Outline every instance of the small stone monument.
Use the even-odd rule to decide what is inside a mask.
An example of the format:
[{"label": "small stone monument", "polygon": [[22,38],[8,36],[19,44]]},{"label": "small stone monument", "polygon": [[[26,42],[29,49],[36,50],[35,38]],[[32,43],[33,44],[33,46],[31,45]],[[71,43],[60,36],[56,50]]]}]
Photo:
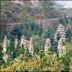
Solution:
[{"label": "small stone monument", "polygon": [[15,43],[14,48],[16,49],[18,44],[18,40],[19,39],[15,38]]},{"label": "small stone monument", "polygon": [[58,34],[57,30],[54,36],[54,39],[57,43],[58,39],[59,35],[58,37],[59,33]]},{"label": "small stone monument", "polygon": [[7,53],[6,52],[8,45],[8,40],[6,34],[3,41],[3,53]]},{"label": "small stone monument", "polygon": [[24,35],[21,36],[20,46],[22,47],[22,46],[24,42]]},{"label": "small stone monument", "polygon": [[4,54],[3,57],[4,62],[6,63],[8,59],[8,54]]},{"label": "small stone monument", "polygon": [[48,38],[47,38],[45,43],[44,50],[46,53],[48,50],[51,46],[51,40]]},{"label": "small stone monument", "polygon": [[71,44],[72,42],[72,36],[71,38]]},{"label": "small stone monument", "polygon": [[23,47],[25,48],[23,49],[27,49],[27,45],[24,35],[21,36],[20,46]]}]

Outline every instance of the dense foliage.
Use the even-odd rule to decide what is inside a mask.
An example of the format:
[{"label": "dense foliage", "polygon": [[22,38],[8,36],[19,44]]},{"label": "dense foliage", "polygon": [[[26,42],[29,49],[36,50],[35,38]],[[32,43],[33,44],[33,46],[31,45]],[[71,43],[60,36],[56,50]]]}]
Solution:
[{"label": "dense foliage", "polygon": [[[48,28],[44,29],[40,26],[34,22],[30,23],[23,24],[20,26],[15,27],[11,32],[9,37],[8,33],[7,35],[10,40],[10,43],[7,49],[7,53],[9,56],[7,64],[6,62],[5,64],[2,58],[3,54],[2,53],[2,47],[0,47],[1,51],[0,52],[1,64],[2,64],[0,68],[2,72],[3,71],[49,71],[53,72],[56,71],[54,72],[63,71],[71,71],[72,69],[72,44],[70,39],[71,37],[71,31],[72,33],[71,29],[69,30],[67,30],[67,41],[68,43],[66,45],[67,50],[65,51],[67,51],[66,54],[63,55],[59,58],[57,55],[56,48],[57,44],[55,44],[53,38],[54,40],[54,35],[56,31],[56,26],[51,26]],[[17,39],[20,40],[20,38],[23,33],[28,41],[31,36],[33,40],[34,49],[34,53],[33,57],[28,51],[29,50],[26,50],[23,48],[19,46],[19,41],[16,49],[14,47],[14,41],[15,37],[19,38]],[[43,51],[46,38],[50,38],[51,39],[51,43],[53,44],[53,42],[55,46],[52,45],[51,47],[51,50],[50,50],[46,53]]]},{"label": "dense foliage", "polygon": [[72,45],[72,44],[67,43],[66,47],[67,45],[67,53],[60,58],[53,54],[49,52],[47,53],[43,53],[39,55],[35,55],[32,57],[31,58],[28,54],[28,57],[24,52],[23,54],[21,53],[18,58],[15,58],[14,61],[12,61],[8,62],[3,65],[2,65],[0,69],[2,70],[0,71],[49,71],[54,72],[55,71],[56,72],[61,71],[59,72],[64,71],[70,71],[71,72],[72,70],[72,47],[71,49]]},{"label": "dense foliage", "polygon": [[[50,1],[46,1],[46,0],[44,2],[40,0],[42,2],[39,2],[39,6],[34,8],[31,8],[30,5],[31,4],[28,0],[28,2],[23,2],[24,6],[20,5],[21,4],[16,4],[12,3],[9,1],[1,1],[1,17],[0,21],[1,21],[3,26],[2,27],[0,30],[0,35],[1,33],[0,38],[0,71],[12,71],[10,72],[19,71],[38,71],[36,72],[41,71],[58,72],[63,72],[61,71],[68,72],[72,72],[72,18],[69,18],[63,15],[64,16],[61,16],[62,14],[61,10],[53,8],[51,7],[57,4],[54,4],[54,3]],[[56,41],[55,43],[54,36],[58,25],[52,25],[52,24],[48,27],[44,28],[40,25],[37,22],[36,17],[37,19],[40,18],[54,18],[56,17],[60,17],[60,23],[62,23],[66,28],[66,43],[65,45],[66,49],[66,53],[64,54],[60,57],[58,55],[57,51],[57,47],[58,43]],[[24,34],[26,42],[27,41],[30,41],[30,38],[32,38],[34,50],[34,54],[32,55],[30,54],[28,49],[26,49],[22,46],[20,46],[21,38],[22,34],[23,36]],[[7,48],[6,54],[8,54],[9,58],[8,56],[8,61],[6,62],[4,62],[3,57],[4,53],[3,55],[3,46],[2,48],[3,44],[2,45],[3,41],[5,34],[7,37],[10,41],[10,42]],[[20,24],[14,27],[13,28],[11,31],[7,31],[6,27],[4,26],[9,22],[13,22],[11,23],[20,22]],[[44,48],[45,42],[47,38],[50,38],[51,42],[51,48],[46,52],[44,52]],[[16,37],[18,39],[18,43],[16,47],[16,49],[14,45],[15,45],[15,41]],[[38,15],[37,17],[34,15]]]}]

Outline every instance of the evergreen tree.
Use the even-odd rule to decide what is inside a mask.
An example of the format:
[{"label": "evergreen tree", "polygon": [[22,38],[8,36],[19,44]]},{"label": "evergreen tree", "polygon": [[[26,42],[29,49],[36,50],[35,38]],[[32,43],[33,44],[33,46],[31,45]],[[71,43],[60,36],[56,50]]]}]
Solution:
[{"label": "evergreen tree", "polygon": [[0,66],[3,62],[3,54],[2,49],[3,51],[1,44],[0,47]]},{"label": "evergreen tree", "polygon": [[72,33],[72,29],[68,29],[66,32],[67,41],[70,42],[71,42]]},{"label": "evergreen tree", "polygon": [[67,19],[66,15],[62,16],[60,19],[60,23],[64,25],[68,24],[68,17]]},{"label": "evergreen tree", "polygon": [[13,57],[14,53],[13,55],[14,49],[14,44],[12,39],[11,38],[10,43],[7,49],[7,52],[12,59]]}]

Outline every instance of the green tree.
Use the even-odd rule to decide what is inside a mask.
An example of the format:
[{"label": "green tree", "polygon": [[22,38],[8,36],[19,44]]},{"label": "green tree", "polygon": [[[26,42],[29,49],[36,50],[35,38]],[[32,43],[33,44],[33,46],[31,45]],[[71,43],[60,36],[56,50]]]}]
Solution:
[{"label": "green tree", "polygon": [[64,25],[68,24],[68,17],[67,19],[66,15],[62,16],[60,19],[60,23]]},{"label": "green tree", "polygon": [[55,30],[56,32],[56,28],[53,24],[52,26],[50,26],[46,29],[43,30],[43,35],[46,39],[47,38],[53,39],[54,38]]},{"label": "green tree", "polygon": [[69,29],[65,31],[67,32],[66,33],[67,41],[71,43],[72,31],[72,29],[67,28]]},{"label": "green tree", "polygon": [[3,62],[3,54],[2,50],[3,50],[2,46],[0,44],[0,66]]},{"label": "green tree", "polygon": [[23,33],[28,40],[30,36],[31,38],[32,36],[37,34],[37,35],[41,36],[42,32],[42,27],[40,27],[37,23],[32,21],[33,22],[29,21],[24,23],[21,25],[21,29],[22,35]]},{"label": "green tree", "polygon": [[32,36],[33,40],[34,50],[36,54],[39,54],[41,50],[42,52],[43,50],[43,43],[40,36],[38,35],[34,35]]},{"label": "green tree", "polygon": [[21,28],[18,26],[16,27],[11,31],[11,35],[15,36],[13,37],[17,36],[18,38],[19,39],[22,33],[21,32]]},{"label": "green tree", "polygon": [[13,41],[10,37],[10,41],[9,45],[7,49],[7,54],[11,57],[9,58],[13,59],[13,57],[14,45]]},{"label": "green tree", "polygon": [[72,54],[72,44],[68,43],[66,45],[66,54],[61,57],[62,62],[64,65],[64,70],[68,72],[70,70],[70,66],[69,66],[71,62]]}]

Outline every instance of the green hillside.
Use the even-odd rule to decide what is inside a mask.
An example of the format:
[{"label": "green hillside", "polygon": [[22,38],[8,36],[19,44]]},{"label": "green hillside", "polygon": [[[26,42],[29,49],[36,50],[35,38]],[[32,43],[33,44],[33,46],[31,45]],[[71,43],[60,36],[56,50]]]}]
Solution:
[{"label": "green hillside", "polygon": [[32,19],[36,18],[34,19],[39,19],[43,18],[41,19],[54,18],[59,17],[64,13],[62,11],[56,8],[53,8],[53,6],[57,5],[53,2],[49,1],[39,1],[39,6],[38,7],[34,7],[31,2],[32,1],[25,1],[21,2],[24,4],[19,4],[15,2],[7,1],[1,1],[1,19],[2,23],[15,22],[24,22],[22,21],[28,20],[32,18]]}]

